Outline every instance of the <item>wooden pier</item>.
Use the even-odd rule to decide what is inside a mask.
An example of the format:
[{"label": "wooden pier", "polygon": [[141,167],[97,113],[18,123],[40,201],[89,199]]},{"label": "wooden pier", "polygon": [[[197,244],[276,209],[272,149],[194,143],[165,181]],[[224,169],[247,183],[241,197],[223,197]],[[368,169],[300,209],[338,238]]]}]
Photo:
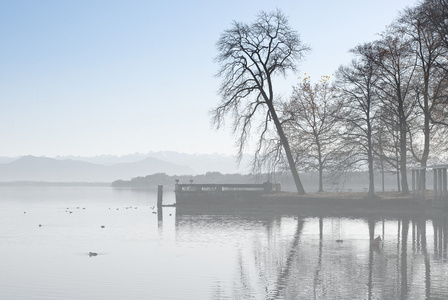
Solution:
[{"label": "wooden pier", "polygon": [[194,214],[207,212],[220,213],[231,211],[239,211],[262,212],[271,211],[293,213],[304,212],[352,214],[367,214],[402,215],[418,214],[425,211],[425,206],[418,200],[408,195],[387,195],[376,198],[367,198],[365,193],[314,193],[302,195],[292,192],[282,192],[280,185],[267,183],[262,184],[182,184],[178,182],[175,186],[175,190],[177,213],[183,213]]}]

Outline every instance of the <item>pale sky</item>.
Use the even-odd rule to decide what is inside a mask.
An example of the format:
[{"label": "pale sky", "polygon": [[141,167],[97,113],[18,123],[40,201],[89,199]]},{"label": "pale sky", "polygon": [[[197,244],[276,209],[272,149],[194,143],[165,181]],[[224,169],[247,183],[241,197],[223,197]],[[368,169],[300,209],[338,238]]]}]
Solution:
[{"label": "pale sky", "polygon": [[375,40],[380,32],[396,18],[403,8],[417,4],[412,0],[269,0],[184,1],[86,0],[0,0],[0,156],[32,155],[53,157],[59,155],[97,156],[102,154],[121,155],[154,151],[175,151],[187,153],[209,153],[236,154],[236,149],[230,127],[216,132],[211,125],[209,111],[219,103],[217,91],[220,81],[215,76],[219,66],[213,61],[217,53],[215,44],[222,32],[231,27],[232,21],[252,22],[261,10],[272,11],[278,8],[288,15],[291,27],[299,33],[303,43],[307,44],[313,49],[299,65],[299,74],[290,74],[276,93],[288,98],[298,75],[306,73],[314,78],[333,74],[339,66],[352,60],[348,50],[359,44]]}]

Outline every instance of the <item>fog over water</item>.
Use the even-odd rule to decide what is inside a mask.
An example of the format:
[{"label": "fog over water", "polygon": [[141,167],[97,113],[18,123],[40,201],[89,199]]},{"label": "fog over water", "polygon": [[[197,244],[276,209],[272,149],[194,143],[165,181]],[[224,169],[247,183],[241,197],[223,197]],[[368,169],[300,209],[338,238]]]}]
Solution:
[{"label": "fog over water", "polygon": [[[155,207],[157,195],[153,192],[103,187],[0,187],[0,254],[4,259],[0,260],[0,299],[7,299],[430,299],[448,299],[448,289],[445,282],[448,275],[447,260],[447,219],[431,218],[424,214],[406,215],[321,214],[314,210],[256,211],[187,212],[171,207],[164,207],[162,220]],[[174,203],[174,194],[167,189],[164,196],[165,203]],[[370,244],[371,235],[380,237],[384,241],[378,246]]]}]

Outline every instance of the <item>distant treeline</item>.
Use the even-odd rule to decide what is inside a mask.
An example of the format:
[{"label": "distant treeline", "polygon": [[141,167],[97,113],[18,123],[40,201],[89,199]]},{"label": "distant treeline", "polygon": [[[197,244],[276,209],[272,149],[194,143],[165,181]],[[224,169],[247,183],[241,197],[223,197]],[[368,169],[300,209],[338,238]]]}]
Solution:
[{"label": "distant treeline", "polygon": [[[125,188],[156,189],[158,185],[170,186],[174,186],[177,179],[180,183],[187,184],[193,179],[193,183],[203,184],[205,183],[220,184],[233,184],[237,183],[258,184],[266,182],[276,183],[280,183],[282,191],[295,191],[294,182],[291,175],[287,173],[265,174],[258,175],[250,174],[222,174],[218,172],[208,172],[205,174],[193,176],[189,175],[170,176],[164,173],[160,173],[134,178],[130,180],[117,180],[112,183],[112,187],[118,188],[122,187]],[[324,174],[324,187],[325,191],[346,191],[351,190],[359,192],[365,190],[368,186],[368,172],[364,171],[360,172],[348,172],[341,174]],[[317,172],[311,172],[300,174],[307,192],[314,192],[318,191],[319,176]],[[396,190],[395,180],[396,178],[396,173],[386,173],[384,181],[385,185],[384,187],[386,191]],[[378,191],[382,191],[382,182],[380,173],[375,173],[375,183],[378,187]],[[432,175],[427,178],[428,187],[432,185]]]},{"label": "distant treeline", "polygon": [[218,172],[208,172],[205,174],[192,176],[188,175],[171,176],[164,173],[159,173],[142,177],[137,177],[130,180],[117,180],[112,183],[112,187],[121,187],[144,188],[153,188],[159,185],[174,185],[177,179],[179,183],[189,184],[191,180],[195,183],[223,183],[221,184],[230,183],[262,183],[268,181],[268,175],[238,174],[222,174]]}]

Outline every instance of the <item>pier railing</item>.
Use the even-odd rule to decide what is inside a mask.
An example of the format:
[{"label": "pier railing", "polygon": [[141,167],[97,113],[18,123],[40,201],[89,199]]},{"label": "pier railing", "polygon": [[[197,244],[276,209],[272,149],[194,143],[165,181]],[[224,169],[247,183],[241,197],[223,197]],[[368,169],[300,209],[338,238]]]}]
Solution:
[{"label": "pier railing", "polygon": [[280,191],[281,188],[279,184],[266,183],[260,184],[181,184],[177,183],[175,186],[175,192],[223,192],[246,191],[257,191],[261,192],[268,193],[275,191]]},{"label": "pier railing", "polygon": [[269,196],[281,190],[280,184],[265,183],[261,184],[181,184],[177,182],[175,186],[176,205],[180,206],[189,205],[213,206],[214,205],[231,205],[235,204],[244,205],[258,205],[269,200]]}]

